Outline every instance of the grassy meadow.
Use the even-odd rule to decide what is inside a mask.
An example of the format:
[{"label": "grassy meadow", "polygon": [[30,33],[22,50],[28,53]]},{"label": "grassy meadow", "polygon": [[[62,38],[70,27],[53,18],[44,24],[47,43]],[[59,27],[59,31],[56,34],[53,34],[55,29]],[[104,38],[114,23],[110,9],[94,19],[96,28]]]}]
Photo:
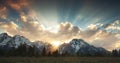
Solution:
[{"label": "grassy meadow", "polygon": [[120,58],[118,57],[0,57],[0,63],[120,63]]}]

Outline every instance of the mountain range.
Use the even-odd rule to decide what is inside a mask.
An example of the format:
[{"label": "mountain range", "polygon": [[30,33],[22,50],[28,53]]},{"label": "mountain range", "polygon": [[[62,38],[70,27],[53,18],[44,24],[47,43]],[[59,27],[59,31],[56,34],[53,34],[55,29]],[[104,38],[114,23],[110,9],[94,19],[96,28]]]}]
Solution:
[{"label": "mountain range", "polygon": [[[58,49],[58,53],[61,54],[67,54],[65,53],[69,54],[74,55],[72,54],[85,55],[103,55],[107,54],[108,51],[105,49],[101,47],[96,47],[92,45],[89,44],[82,39],[72,39],[70,42],[61,44]],[[28,39],[23,36],[17,35],[13,36],[13,37],[9,35],[6,33],[1,33],[0,36],[0,47],[9,48],[7,49],[11,48],[15,47],[13,48],[17,48],[22,44],[26,44],[28,46],[35,47],[38,49],[35,49],[41,53],[44,47],[45,48],[46,48],[47,51],[50,51],[50,48],[52,45],[48,43],[42,41],[38,41],[32,42]]]}]

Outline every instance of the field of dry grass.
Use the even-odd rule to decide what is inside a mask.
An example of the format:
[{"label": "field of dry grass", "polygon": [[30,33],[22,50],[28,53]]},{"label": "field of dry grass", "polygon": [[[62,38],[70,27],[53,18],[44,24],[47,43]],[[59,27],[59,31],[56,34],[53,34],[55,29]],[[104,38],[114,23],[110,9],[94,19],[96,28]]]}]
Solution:
[{"label": "field of dry grass", "polygon": [[120,63],[120,58],[118,57],[1,57],[0,59],[0,63]]}]

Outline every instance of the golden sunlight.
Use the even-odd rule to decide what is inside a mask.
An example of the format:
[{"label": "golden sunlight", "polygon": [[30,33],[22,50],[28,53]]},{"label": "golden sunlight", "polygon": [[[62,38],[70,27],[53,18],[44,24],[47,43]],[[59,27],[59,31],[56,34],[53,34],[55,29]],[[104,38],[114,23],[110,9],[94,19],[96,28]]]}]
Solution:
[{"label": "golden sunlight", "polygon": [[55,42],[51,42],[52,48],[51,50],[52,52],[57,50],[62,43],[59,41],[53,41]]},{"label": "golden sunlight", "polygon": [[119,48],[120,46],[120,41],[117,41],[119,42],[115,44],[115,48]]},{"label": "golden sunlight", "polygon": [[54,26],[48,27],[47,26],[47,30],[51,31],[49,32],[57,33],[59,30],[59,25],[55,25],[55,28]]},{"label": "golden sunlight", "polygon": [[58,48],[61,44],[61,42],[59,41],[55,41],[51,43],[53,46],[53,47]]}]

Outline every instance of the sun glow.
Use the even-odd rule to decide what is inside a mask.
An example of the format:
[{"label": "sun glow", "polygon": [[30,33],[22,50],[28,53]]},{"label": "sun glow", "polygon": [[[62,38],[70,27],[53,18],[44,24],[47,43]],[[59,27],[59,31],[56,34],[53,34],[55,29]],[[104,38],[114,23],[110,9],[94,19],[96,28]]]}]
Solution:
[{"label": "sun glow", "polygon": [[57,41],[50,43],[54,46],[52,47],[58,48],[61,44],[61,42],[60,41]]},{"label": "sun glow", "polygon": [[120,47],[120,41],[117,41],[119,42],[115,44],[115,47],[118,48]]},{"label": "sun glow", "polygon": [[59,41],[53,41],[55,42],[51,42],[52,47],[51,51],[56,51],[62,43]]}]

